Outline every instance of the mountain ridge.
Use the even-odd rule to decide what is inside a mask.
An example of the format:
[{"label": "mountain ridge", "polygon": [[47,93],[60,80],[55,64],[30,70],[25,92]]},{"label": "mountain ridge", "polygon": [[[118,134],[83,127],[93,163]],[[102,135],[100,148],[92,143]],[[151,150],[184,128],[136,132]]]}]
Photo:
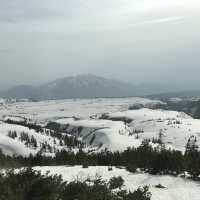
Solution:
[{"label": "mountain ridge", "polygon": [[135,89],[133,85],[120,81],[112,79],[109,79],[94,75],[90,74],[82,74],[84,75],[71,76],[58,79],[43,84],[39,86],[23,85],[17,86],[8,90],[1,92],[0,96],[6,98],[14,98],[18,99],[23,98],[38,100],[49,100],[51,99],[56,100],[60,99],[79,98],[89,98],[112,97],[125,97],[134,96],[134,91]]},{"label": "mountain ridge", "polygon": [[190,97],[200,96],[200,90],[194,90],[182,91],[176,87],[168,85],[156,84],[157,83],[152,84],[152,83],[147,84],[134,85],[130,83],[114,79],[110,79],[95,75],[91,74],[82,74],[75,76],[70,76],[62,78],[47,82],[38,86],[26,85],[20,85],[4,91],[0,92],[0,97],[5,98],[26,99],[35,100],[33,101],[52,100],[66,99],[77,98],[113,98],[128,97],[141,96],[151,98],[181,97],[189,96]]}]

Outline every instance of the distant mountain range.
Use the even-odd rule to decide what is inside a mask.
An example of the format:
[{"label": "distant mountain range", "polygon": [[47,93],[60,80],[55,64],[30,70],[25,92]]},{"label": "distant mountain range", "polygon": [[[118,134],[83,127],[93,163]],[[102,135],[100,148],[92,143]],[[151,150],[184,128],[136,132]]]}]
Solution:
[{"label": "distant mountain range", "polygon": [[130,84],[115,80],[105,78],[89,74],[84,75],[80,75],[73,77],[68,77],[60,79],[47,83],[41,85],[37,87],[27,85],[23,85],[15,87],[0,93],[0,96],[6,98],[15,98],[19,99],[24,98],[36,100],[60,99],[75,98],[86,98],[109,97],[121,97],[134,96],[134,87]]},{"label": "distant mountain range", "polygon": [[[152,84],[134,85],[113,79],[109,79],[90,74],[85,74],[87,75],[82,75],[67,77],[55,80],[51,82],[46,83],[36,87],[28,85],[21,85],[2,92],[0,92],[0,97],[7,98],[13,98],[20,99],[24,98],[38,101],[41,100],[53,100],[75,98],[89,98],[112,97],[121,97],[140,96],[158,94],[162,92],[177,91],[175,88],[171,88],[157,84]],[[173,94],[176,96],[175,93],[166,93],[170,95]],[[159,96],[166,95],[163,94]]]},{"label": "distant mountain range", "polygon": [[176,97],[181,98],[185,98],[189,97],[187,98],[195,97],[193,98],[200,97],[200,89],[198,90],[192,90],[178,91],[170,92],[156,93],[148,95],[145,97],[154,98],[162,99]]}]

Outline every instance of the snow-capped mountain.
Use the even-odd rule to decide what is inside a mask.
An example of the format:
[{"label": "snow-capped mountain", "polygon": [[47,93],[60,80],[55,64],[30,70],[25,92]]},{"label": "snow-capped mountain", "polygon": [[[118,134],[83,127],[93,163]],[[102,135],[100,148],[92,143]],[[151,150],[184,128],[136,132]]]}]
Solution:
[{"label": "snow-capped mountain", "polygon": [[20,86],[15,87],[9,90],[2,92],[0,96],[8,98],[16,98],[18,99],[23,98],[27,98],[35,100],[59,99],[78,98],[85,98],[108,97],[120,97],[135,96],[135,91],[134,87],[130,84],[122,82],[117,80],[109,79],[97,76],[90,74],[84,75],[78,75],[78,76],[62,78],[36,87],[26,85]]},{"label": "snow-capped mountain", "polygon": [[93,75],[89,74],[85,74],[87,75],[80,75],[73,77],[68,77],[56,80],[52,82],[42,85],[39,89],[40,94],[38,95],[43,99],[55,99],[76,98],[85,98],[106,97],[119,97],[130,96],[134,94],[134,89],[132,88],[134,87],[129,84],[122,82],[114,80],[108,79]]},{"label": "snow-capped mountain", "polygon": [[52,100],[76,98],[99,98],[120,97],[141,96],[164,92],[177,91],[177,89],[166,85],[154,84],[149,83],[139,84],[135,85],[130,83],[121,81],[114,79],[110,79],[90,74],[84,74],[82,75],[72,76],[58,79],[38,86],[25,85],[21,85],[2,92],[0,92],[0,97],[8,98],[23,99],[27,99],[39,101],[44,100]]}]

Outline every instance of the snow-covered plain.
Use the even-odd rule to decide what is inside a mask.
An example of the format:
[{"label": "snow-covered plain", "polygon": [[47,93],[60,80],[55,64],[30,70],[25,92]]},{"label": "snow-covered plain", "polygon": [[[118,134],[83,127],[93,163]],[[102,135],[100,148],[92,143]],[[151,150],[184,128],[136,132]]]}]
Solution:
[{"label": "snow-covered plain", "polygon": [[86,99],[75,99],[59,100],[55,100],[36,102],[24,102],[8,103],[0,104],[0,118],[2,119],[6,116],[18,116],[27,118],[32,120],[41,122],[42,121],[47,121],[51,119],[55,119],[59,118],[76,116],[76,117],[85,119],[94,116],[94,117],[102,114],[103,113],[110,113],[120,111],[127,110],[130,105],[138,104],[155,104],[161,101],[157,101],[143,98],[136,97],[131,98],[108,98]]},{"label": "snow-covered plain", "polygon": [[[98,166],[86,168],[82,168],[81,166],[72,166],[74,167],[66,166],[59,166],[51,167],[53,166],[48,166],[44,167],[35,167],[34,169],[43,172],[41,173],[45,173],[48,171],[53,175],[55,174],[62,175],[64,181],[70,181],[77,180],[83,181],[88,178],[93,179],[100,176],[105,180],[109,180],[111,177],[122,176],[125,181],[124,189],[125,188],[133,191],[140,186],[147,185],[150,187],[150,191],[152,194],[152,200],[199,200],[200,196],[200,183],[178,177],[166,176],[159,176],[151,175],[143,173],[130,173],[124,169],[120,169],[115,167],[114,166],[112,171],[108,171],[108,167],[104,166]],[[159,184],[161,184],[166,188],[162,189],[154,187]]]},{"label": "snow-covered plain", "polygon": [[[127,110],[129,106],[137,104],[144,104],[142,105],[160,103],[162,102],[148,99],[134,97],[136,98],[120,98],[88,99],[74,99],[53,101],[29,102],[22,102],[6,103],[6,101],[0,105],[0,119],[3,121],[0,125],[0,147],[5,153],[12,154],[18,154],[27,155],[31,153],[35,154],[39,149],[34,150],[26,147],[20,140],[9,138],[7,134],[9,130],[20,132],[24,131],[30,135],[33,135],[39,143],[46,142],[52,146],[52,138],[41,135],[22,126],[13,125],[2,123],[9,119],[19,122],[25,119],[32,122],[44,125],[50,121],[56,121],[60,123],[72,123],[72,125],[85,127],[83,130],[82,135],[88,144],[92,136],[91,132],[94,132],[96,136],[93,146],[99,146],[101,143],[101,148],[107,148],[111,150],[123,150],[130,146],[138,146],[141,142],[138,140],[130,139],[126,133],[127,133],[126,127],[123,122],[114,122],[110,120],[98,120],[98,117],[104,113],[110,113]],[[80,118],[80,120],[76,123],[73,117]],[[85,136],[90,135],[90,138]],[[98,129],[98,132],[94,131]]]},{"label": "snow-covered plain", "polygon": [[[130,106],[138,104],[144,104],[142,105],[161,103],[163,102],[140,98],[123,98],[119,99],[97,99],[49,101],[35,102],[25,102],[7,103],[3,101],[0,104],[0,148],[7,154],[29,155],[30,153],[34,154],[38,152],[39,148],[34,149],[26,146],[19,138],[21,132],[27,133],[30,137],[34,136],[38,143],[47,143],[57,149],[68,148],[59,146],[59,141],[43,133],[38,133],[34,130],[29,129],[23,126],[12,124],[7,124],[5,121],[9,119],[19,122],[25,119],[44,126],[47,122],[53,121],[63,125],[68,125],[65,132],[76,135],[81,138],[88,145],[87,149],[100,150],[106,148],[113,151],[117,150],[122,151],[129,147],[136,147],[140,145],[143,139],[148,138],[157,138],[160,131],[163,133],[163,140],[166,146],[184,151],[186,142],[191,135],[195,135],[200,143],[200,120],[194,119],[184,113],[174,111],[156,110],[145,108],[134,110],[127,110]],[[122,176],[125,181],[125,188],[133,190],[143,185],[149,185],[152,196],[152,200],[200,200],[200,184],[196,182],[178,177],[166,176],[158,176],[141,173],[137,173],[133,174],[128,172],[124,169],[113,167],[113,171],[108,171],[108,167],[103,167],[97,166],[84,169],[80,166],[69,167],[65,166],[60,166],[50,167],[35,167],[36,170],[40,170],[44,173],[50,170],[50,174],[61,174],[66,181],[71,181],[78,178],[84,180],[89,177],[94,178],[97,174],[106,180],[114,176]],[[7,136],[9,131],[17,131],[17,138],[13,139]],[[159,189],[154,186],[161,184],[167,188]],[[106,113],[106,119],[99,118]],[[123,119],[128,119],[130,123],[125,123]],[[73,131],[81,127],[81,132]],[[134,130],[139,131],[139,133],[135,133]]]},{"label": "snow-covered plain", "polygon": [[[136,147],[140,145],[143,139],[147,138],[150,139],[157,139],[160,131],[163,133],[163,140],[167,147],[168,147],[184,151],[188,138],[193,135],[197,137],[197,141],[200,143],[200,120],[194,119],[184,113],[174,111],[156,110],[145,108],[134,110],[128,110],[129,107],[134,105],[141,104],[146,105],[159,103],[163,102],[142,98],[107,98],[103,99],[74,99],[54,101],[30,102],[26,102],[6,103],[0,104],[0,119],[3,121],[10,119],[16,121],[20,121],[25,119],[44,125],[51,120],[61,124],[67,124],[69,125],[66,131],[70,134],[74,128],[82,127],[81,132],[73,132],[73,134],[81,138],[89,147],[96,148],[99,150],[106,148],[112,151],[118,150],[122,151],[129,147]],[[15,125],[9,125],[2,122],[0,125],[0,147],[8,153],[13,152],[17,154],[21,154],[26,151],[25,155],[30,153],[35,153],[35,150],[25,147],[19,140],[13,141],[13,139],[7,137],[7,133],[9,130],[20,129],[24,129],[24,127],[20,127]],[[52,139],[45,136],[41,136],[37,133],[34,133],[34,135],[40,144],[41,141],[47,141],[51,144]],[[100,119],[99,117],[106,112],[107,118],[105,119]],[[124,123],[122,119],[126,119],[126,118],[133,121],[129,123]],[[134,134],[135,130],[141,130],[142,133]],[[23,132],[30,132],[29,136],[33,133],[26,129]]]}]

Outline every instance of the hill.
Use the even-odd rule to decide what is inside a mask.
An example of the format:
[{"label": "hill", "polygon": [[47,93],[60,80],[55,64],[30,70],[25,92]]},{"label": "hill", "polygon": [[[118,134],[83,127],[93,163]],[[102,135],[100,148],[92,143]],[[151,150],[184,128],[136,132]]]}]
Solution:
[{"label": "hill", "polygon": [[17,98],[15,99],[26,98],[36,100],[49,100],[49,99],[53,100],[75,98],[87,98],[110,97],[121,97],[134,96],[136,95],[134,87],[130,84],[122,82],[117,80],[109,79],[89,74],[84,75],[80,75],[72,77],[67,77],[55,80],[51,82],[46,83],[36,87],[31,86],[27,85],[23,85],[12,88],[6,91],[0,92],[0,96],[6,98]]}]

